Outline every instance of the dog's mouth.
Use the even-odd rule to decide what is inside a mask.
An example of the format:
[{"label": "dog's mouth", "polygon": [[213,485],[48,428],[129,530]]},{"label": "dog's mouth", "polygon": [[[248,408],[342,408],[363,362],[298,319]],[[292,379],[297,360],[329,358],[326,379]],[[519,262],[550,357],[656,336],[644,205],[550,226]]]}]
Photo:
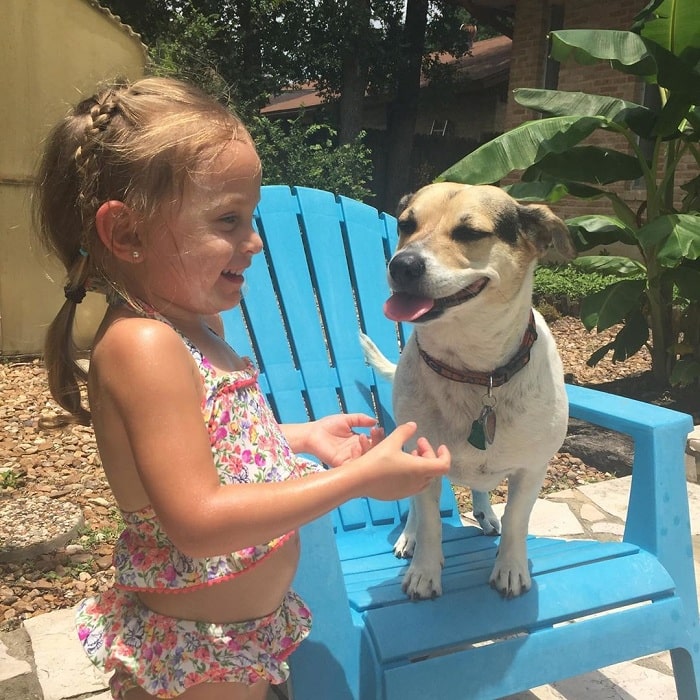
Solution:
[{"label": "dog's mouth", "polygon": [[391,320],[399,322],[409,322],[426,321],[437,317],[446,309],[459,305],[479,295],[489,283],[489,277],[482,277],[463,289],[452,295],[436,299],[413,295],[403,292],[394,292],[384,305],[384,315]]}]

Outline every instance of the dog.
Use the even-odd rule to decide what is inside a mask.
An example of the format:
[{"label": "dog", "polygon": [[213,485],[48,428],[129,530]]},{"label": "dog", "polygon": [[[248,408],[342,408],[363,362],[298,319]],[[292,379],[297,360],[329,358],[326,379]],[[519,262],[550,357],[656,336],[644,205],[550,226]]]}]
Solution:
[{"label": "dog", "polygon": [[[518,596],[531,588],[526,546],[529,518],[543,482],[549,460],[565,439],[568,422],[568,406],[561,362],[553,337],[541,315],[531,307],[535,264],[552,244],[567,259],[576,254],[567,226],[545,206],[518,203],[499,187],[437,182],[401,199],[397,215],[399,238],[397,247],[388,264],[388,280],[392,293],[383,311],[392,320],[410,322],[415,326],[396,366],[387,360],[367,336],[360,337],[366,359],[377,371],[393,381],[393,411],[397,422],[416,421],[418,432],[435,444],[447,444],[453,458],[448,478],[455,484],[474,489],[474,509],[486,534],[498,534],[499,522],[491,507],[488,492],[508,478],[508,494],[498,551],[489,582],[504,597]],[[412,499],[407,522],[393,549],[398,557],[412,558],[401,585],[410,598],[423,599],[441,595],[442,546],[439,507],[441,480],[437,480]]]}]

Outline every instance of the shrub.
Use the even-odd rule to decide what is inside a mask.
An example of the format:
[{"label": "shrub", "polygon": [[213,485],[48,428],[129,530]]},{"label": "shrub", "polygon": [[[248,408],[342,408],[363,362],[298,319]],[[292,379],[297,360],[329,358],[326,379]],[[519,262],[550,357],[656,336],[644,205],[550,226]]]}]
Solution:
[{"label": "shrub", "polygon": [[616,278],[610,276],[592,272],[586,272],[572,265],[541,265],[536,268],[535,273],[533,295],[535,304],[542,313],[542,308],[548,309],[548,315],[552,318],[551,306],[563,315],[578,315],[582,300],[591,294],[601,291],[615,282]]},{"label": "shrub", "polygon": [[353,143],[337,146],[337,132],[327,124],[303,124],[303,114],[292,121],[272,121],[264,117],[253,118],[248,124],[262,162],[263,170],[263,184],[284,184],[319,188],[360,200],[367,199],[372,192],[365,186],[371,179],[372,163],[369,150],[363,142],[364,133],[359,134]]}]

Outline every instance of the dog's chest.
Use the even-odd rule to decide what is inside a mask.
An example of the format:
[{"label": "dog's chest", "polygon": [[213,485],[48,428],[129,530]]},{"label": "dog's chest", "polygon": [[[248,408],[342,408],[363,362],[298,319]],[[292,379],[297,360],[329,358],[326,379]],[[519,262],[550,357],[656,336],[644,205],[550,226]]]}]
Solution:
[{"label": "dog's chest", "polygon": [[[418,434],[427,437],[433,445],[447,444],[452,456],[450,478],[454,483],[488,491],[518,468],[545,464],[561,444],[565,434],[567,409],[563,382],[556,382],[549,367],[536,359],[504,385],[493,389],[489,398],[487,388],[445,379],[423,365],[417,355],[402,358],[394,383],[394,411],[398,422],[413,420],[418,423]],[[479,450],[468,441],[474,425],[485,405],[492,406],[495,419],[494,441]]]}]

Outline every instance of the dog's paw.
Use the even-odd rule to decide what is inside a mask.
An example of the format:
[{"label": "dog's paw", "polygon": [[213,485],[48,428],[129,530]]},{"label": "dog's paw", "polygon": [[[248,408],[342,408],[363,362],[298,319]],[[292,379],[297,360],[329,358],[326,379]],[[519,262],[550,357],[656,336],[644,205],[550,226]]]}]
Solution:
[{"label": "dog's paw", "polygon": [[501,532],[501,525],[500,520],[496,514],[491,511],[491,513],[478,512],[474,511],[474,516],[486,536],[498,536]]},{"label": "dog's paw", "polygon": [[412,558],[415,549],[416,541],[415,537],[409,535],[404,531],[395,542],[394,547],[394,553],[397,558]]},{"label": "dog's paw", "polygon": [[508,598],[516,597],[528,591],[531,586],[531,578],[526,558],[523,562],[513,559],[507,560],[498,556],[489,580],[490,585],[498,591],[503,597]]},{"label": "dog's paw", "polygon": [[402,584],[402,589],[410,599],[431,599],[442,595],[441,577],[442,569],[438,564],[437,568],[430,566],[421,567],[414,562],[410,566],[404,577]]}]

